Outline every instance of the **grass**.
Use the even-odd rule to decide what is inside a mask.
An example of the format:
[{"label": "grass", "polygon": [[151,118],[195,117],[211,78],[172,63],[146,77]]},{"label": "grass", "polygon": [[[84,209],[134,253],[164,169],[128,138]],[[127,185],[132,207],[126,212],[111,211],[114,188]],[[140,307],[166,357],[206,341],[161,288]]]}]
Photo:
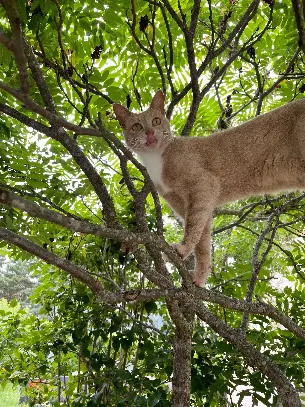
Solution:
[{"label": "grass", "polygon": [[19,399],[19,391],[18,389],[13,387],[12,383],[7,383],[7,384],[4,389],[0,386],[0,406],[3,407],[19,407],[18,403]]}]

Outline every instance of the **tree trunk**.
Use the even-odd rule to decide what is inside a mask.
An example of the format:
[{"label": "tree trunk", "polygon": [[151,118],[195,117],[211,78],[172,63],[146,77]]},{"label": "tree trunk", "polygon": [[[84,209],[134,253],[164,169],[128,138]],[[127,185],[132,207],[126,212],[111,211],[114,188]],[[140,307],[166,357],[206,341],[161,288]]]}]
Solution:
[{"label": "tree trunk", "polygon": [[173,368],[172,391],[172,407],[190,407],[191,380],[191,362],[192,340],[194,314],[189,312],[189,311],[185,305],[182,306],[172,302],[168,307],[171,317],[176,326],[174,343],[173,344]]}]

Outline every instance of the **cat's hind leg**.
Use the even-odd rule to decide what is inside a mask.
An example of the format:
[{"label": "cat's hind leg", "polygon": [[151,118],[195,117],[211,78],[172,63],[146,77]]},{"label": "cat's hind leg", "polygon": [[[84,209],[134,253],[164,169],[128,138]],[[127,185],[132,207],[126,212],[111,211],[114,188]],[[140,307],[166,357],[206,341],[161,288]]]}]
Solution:
[{"label": "cat's hind leg", "polygon": [[195,252],[194,250],[195,258],[195,268],[193,274],[193,281],[196,286],[200,287],[204,286],[211,271],[211,235],[212,217],[210,217],[205,226],[203,231],[199,243],[195,247]]}]

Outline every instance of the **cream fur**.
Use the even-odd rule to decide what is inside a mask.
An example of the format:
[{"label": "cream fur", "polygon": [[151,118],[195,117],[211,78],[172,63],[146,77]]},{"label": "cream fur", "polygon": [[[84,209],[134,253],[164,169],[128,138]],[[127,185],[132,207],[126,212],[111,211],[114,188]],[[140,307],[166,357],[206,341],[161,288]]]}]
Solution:
[{"label": "cream fur", "polygon": [[151,179],[156,187],[163,195],[172,191],[170,187],[163,182],[162,171],[163,173],[163,159],[162,155],[159,150],[155,150],[157,151],[142,152],[138,154],[143,164],[146,168],[148,172]]}]

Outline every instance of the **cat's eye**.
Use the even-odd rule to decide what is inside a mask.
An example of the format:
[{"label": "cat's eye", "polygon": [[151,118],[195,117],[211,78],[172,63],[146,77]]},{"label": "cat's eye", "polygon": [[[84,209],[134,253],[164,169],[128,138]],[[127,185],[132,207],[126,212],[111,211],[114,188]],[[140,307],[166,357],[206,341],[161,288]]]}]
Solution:
[{"label": "cat's eye", "polygon": [[161,119],[156,117],[156,119],[155,117],[152,121],[152,125],[155,126],[162,124],[161,123]]},{"label": "cat's eye", "polygon": [[135,123],[134,125],[133,123],[132,130],[135,131],[139,131],[143,128],[141,124],[139,123]]}]

